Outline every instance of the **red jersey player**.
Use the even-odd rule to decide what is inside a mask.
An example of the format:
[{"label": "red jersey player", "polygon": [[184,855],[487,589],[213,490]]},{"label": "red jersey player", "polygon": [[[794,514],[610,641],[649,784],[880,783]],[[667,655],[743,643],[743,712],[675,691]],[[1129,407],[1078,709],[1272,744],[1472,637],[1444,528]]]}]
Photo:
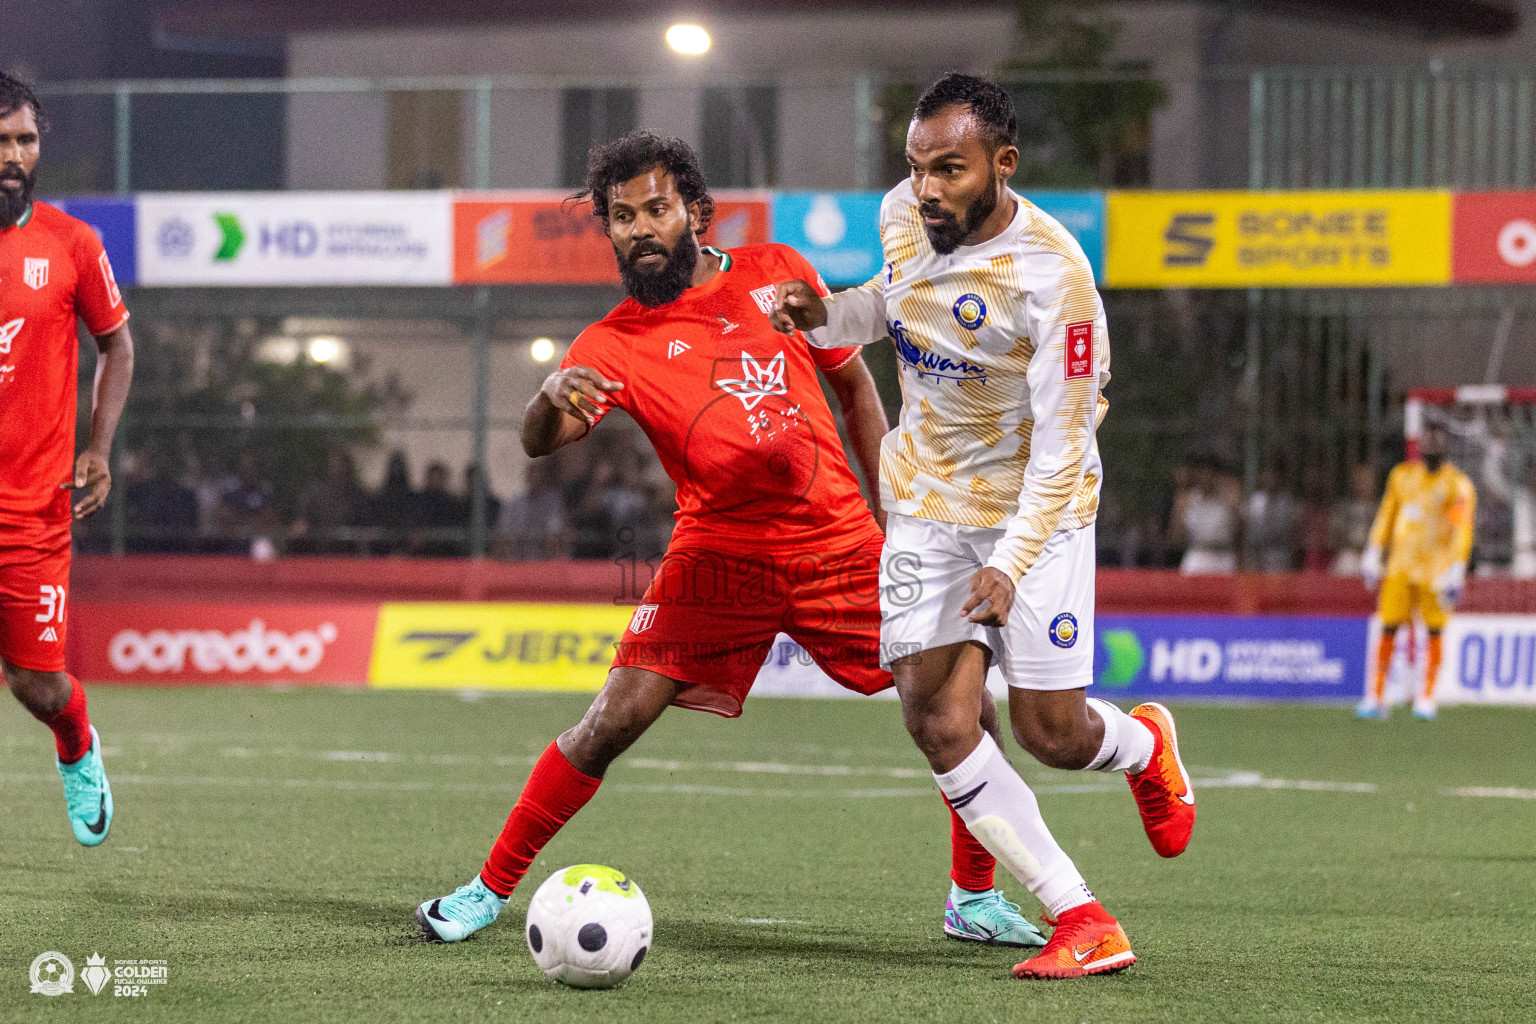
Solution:
[{"label": "red jersey player", "polygon": [[[871,378],[856,349],[814,350],[802,336],[778,334],[769,322],[777,281],[788,275],[820,280],[800,255],[784,245],[755,245],[724,252],[698,244],[713,209],[696,154],[684,143],[637,131],[591,153],[586,190],[613,244],[629,299],[579,336],[524,415],[523,444],[529,455],[542,456],[583,437],[615,407],[626,411],[646,433],[676,486],[679,508],[671,545],[621,641],[606,683],[581,721],[544,750],[480,874],[452,894],[422,903],[415,914],[427,938],[456,942],[493,922],[541,848],[594,795],[608,766],[673,704],[735,718],[778,632],[792,636],[843,686],[866,695],[892,686],[891,675],[879,667],[879,564],[882,530],[862,498],[816,374],[825,375],[840,400],[856,452],[872,479],[878,471],[878,442],[887,425]],[[1044,939],[993,886],[994,861],[952,812],[953,882],[944,930],[955,938],[1009,945],[1044,945]],[[996,733],[995,708],[986,726]]]},{"label": "red jersey player", "polygon": [[[111,488],[108,462],[113,434],[131,382],[133,353],[124,305],[102,245],[88,225],[32,198],[44,119],[36,96],[24,83],[0,73],[0,662],[7,685],[26,709],[53,729],[70,822],[77,840],[91,847],[105,840],[113,813],[112,795],[103,768],[98,735],[88,720],[84,690],[65,670],[65,635],[68,610],[71,522],[96,512]],[[78,356],[77,317],[96,339],[99,353],[90,443],[78,459],[74,458]]]}]

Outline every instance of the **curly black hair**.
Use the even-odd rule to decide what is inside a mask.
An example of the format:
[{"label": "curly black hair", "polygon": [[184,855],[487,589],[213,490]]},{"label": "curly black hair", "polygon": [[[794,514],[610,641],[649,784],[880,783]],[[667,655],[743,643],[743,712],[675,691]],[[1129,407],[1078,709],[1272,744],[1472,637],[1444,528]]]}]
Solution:
[{"label": "curly black hair", "polygon": [[926,119],[953,105],[967,105],[981,130],[982,141],[991,152],[1005,145],[1017,145],[1018,121],[1015,105],[1008,93],[995,83],[981,77],[949,71],[929,87],[918,100],[913,115],[914,119]]},{"label": "curly black hair", "polygon": [[700,203],[700,235],[707,229],[714,214],[714,202],[709,192],[699,157],[687,143],[678,138],[663,138],[645,130],[637,129],[614,141],[592,148],[589,154],[585,188],[570,198],[577,201],[591,201],[595,215],[607,226],[609,218],[609,189],[658,167],[672,175],[679,193],[686,204]]},{"label": "curly black hair", "polygon": [[4,72],[0,72],[0,116],[6,116],[16,111],[25,105],[31,105],[39,132],[47,132],[49,124],[41,103],[31,85],[20,79]]}]

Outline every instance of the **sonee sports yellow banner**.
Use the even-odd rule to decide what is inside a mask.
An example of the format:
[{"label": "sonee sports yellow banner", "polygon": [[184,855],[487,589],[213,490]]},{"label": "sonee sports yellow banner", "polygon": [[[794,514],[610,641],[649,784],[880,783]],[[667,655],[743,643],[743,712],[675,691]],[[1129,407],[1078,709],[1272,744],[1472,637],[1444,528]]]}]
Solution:
[{"label": "sonee sports yellow banner", "polygon": [[369,673],[369,685],[382,688],[473,688],[596,691],[603,685],[620,639],[635,608],[596,604],[471,603],[444,602],[440,603],[389,603],[381,605]]},{"label": "sonee sports yellow banner", "polygon": [[1450,283],[1451,195],[1448,191],[1376,191],[1224,192],[1111,192],[1107,199],[1106,286],[1120,288],[1161,287],[1376,286],[1439,285]]}]

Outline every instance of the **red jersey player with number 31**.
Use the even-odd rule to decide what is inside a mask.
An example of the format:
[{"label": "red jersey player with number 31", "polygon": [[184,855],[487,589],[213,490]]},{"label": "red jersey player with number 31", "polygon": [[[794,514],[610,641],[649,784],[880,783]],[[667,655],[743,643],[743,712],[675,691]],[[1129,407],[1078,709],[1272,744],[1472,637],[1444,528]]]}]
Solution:
[{"label": "red jersey player with number 31", "polygon": [[[0,73],[0,663],[8,687],[29,712],[53,729],[70,824],[78,841],[91,847],[105,840],[113,814],[112,796],[103,767],[98,734],[88,721],[84,689],[64,670],[72,522],[100,510],[110,489],[109,456],[113,435],[131,383],[133,355],[125,308],[103,246],[88,225],[32,198],[42,131],[48,127],[35,94],[24,83]],[[94,335],[99,349],[93,418],[88,448],[74,457],[79,345],[76,318]]]},{"label": "red jersey player with number 31", "polygon": [[[892,686],[891,675],[879,666],[881,527],[861,496],[817,375],[825,376],[843,408],[852,445],[871,479],[878,473],[878,443],[887,425],[872,379],[856,348],[814,350],[800,334],[780,335],[769,323],[777,281],[791,276],[820,281],[801,255],[782,245],[750,245],[724,252],[698,243],[714,210],[696,154],[680,141],[637,131],[590,154],[586,192],[613,245],[629,298],[579,336],[524,415],[523,445],[537,457],[579,440],[615,407],[627,413],[647,435],[677,489],[679,509],[670,546],[624,635],[605,685],[581,721],[551,744],[538,760],[481,873],[452,894],[420,904],[416,918],[428,939],[458,942],[494,921],[543,845],[596,793],[606,769],[671,705],[736,717],[779,632],[796,639],[834,680],[867,695]],[[993,885],[994,860],[951,811],[952,882],[943,930],[956,939],[1012,946],[1043,946],[1045,939]],[[996,710],[984,708],[982,725],[996,734]]]}]

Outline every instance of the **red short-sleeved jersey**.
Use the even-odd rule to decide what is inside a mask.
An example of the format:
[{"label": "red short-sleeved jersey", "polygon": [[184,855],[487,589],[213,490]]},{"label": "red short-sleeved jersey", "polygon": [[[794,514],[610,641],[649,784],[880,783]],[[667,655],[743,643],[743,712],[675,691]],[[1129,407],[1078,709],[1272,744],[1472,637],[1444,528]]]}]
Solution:
[{"label": "red short-sleeved jersey", "polygon": [[70,519],[70,492],[58,489],[73,473],[79,345],[76,318],[96,337],[119,329],[129,317],[102,244],[88,225],[45,203],[37,201],[14,227],[0,232],[0,528],[57,527]]},{"label": "red short-sleeved jersey", "polygon": [[813,281],[826,293],[817,272],[791,247],[765,243],[721,252],[722,268],[707,284],[689,289],[676,302],[650,309],[629,298],[575,339],[561,366],[587,365],[626,386],[609,394],[609,406],[624,409],[645,432],[677,489],[678,512],[672,547],[703,545],[734,550],[821,551],[829,541],[852,550],[878,530],[851,471],[816,371],[837,369],[857,356],[858,349],[815,350],[801,335],[782,336],[769,324],[776,282],[791,279]]}]

